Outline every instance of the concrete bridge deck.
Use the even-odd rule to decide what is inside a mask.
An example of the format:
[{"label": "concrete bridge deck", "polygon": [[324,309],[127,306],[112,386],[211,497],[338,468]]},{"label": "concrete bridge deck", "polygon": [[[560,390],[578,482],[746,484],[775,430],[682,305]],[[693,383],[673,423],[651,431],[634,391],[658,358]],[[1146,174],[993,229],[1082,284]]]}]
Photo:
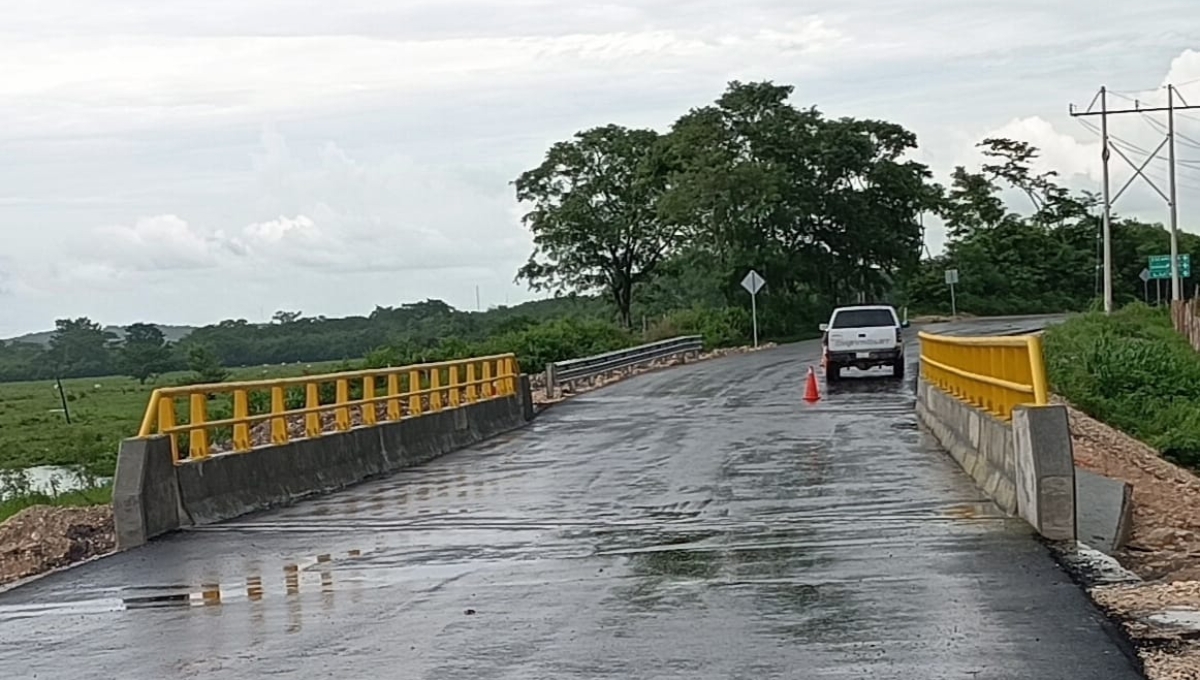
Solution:
[{"label": "concrete bridge deck", "polygon": [[812,407],[801,401],[805,367],[818,361],[819,344],[811,342],[637,377],[559,405],[523,430],[384,480],[226,524],[182,533],[0,595],[0,666],[3,678],[417,678],[433,680],[496,678],[959,678],[1118,679],[1139,677],[1102,625],[1102,619],[1020,520],[1001,518],[954,462],[917,428],[911,386],[917,348],[910,347],[909,380],[847,379]]}]

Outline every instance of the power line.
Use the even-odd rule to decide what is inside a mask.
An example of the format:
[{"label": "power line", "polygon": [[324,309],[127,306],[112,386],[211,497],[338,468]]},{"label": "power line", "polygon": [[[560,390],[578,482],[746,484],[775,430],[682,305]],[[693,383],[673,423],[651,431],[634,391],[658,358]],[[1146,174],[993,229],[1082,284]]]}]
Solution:
[{"label": "power line", "polygon": [[[1128,151],[1145,156],[1150,156],[1152,152],[1134,143],[1110,133],[1109,138],[1114,146],[1123,147]],[[1200,159],[1177,159],[1176,163],[1190,170],[1200,170]],[[1102,132],[1098,127],[1081,119],[1075,119],[1084,128],[1098,135]],[[1151,160],[1158,162],[1167,163],[1167,159],[1157,156]],[[1200,185],[1189,185],[1189,188],[1200,190]],[[1161,177],[1154,177],[1161,180]]]},{"label": "power line", "polygon": [[[1191,137],[1184,134],[1176,130],[1174,134],[1177,140],[1183,140],[1181,143],[1192,148],[1200,149],[1200,142]],[[1170,131],[1161,123],[1152,119],[1147,116],[1143,115],[1142,118],[1146,122],[1160,134],[1169,134]]]}]

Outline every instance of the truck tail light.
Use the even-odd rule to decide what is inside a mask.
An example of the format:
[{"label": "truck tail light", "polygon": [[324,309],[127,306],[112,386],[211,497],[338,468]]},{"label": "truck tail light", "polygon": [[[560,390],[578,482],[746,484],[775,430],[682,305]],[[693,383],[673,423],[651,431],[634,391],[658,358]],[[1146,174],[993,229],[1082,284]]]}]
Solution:
[{"label": "truck tail light", "polygon": [[902,340],[902,329],[898,327],[896,329],[896,339],[897,343],[901,342]]}]

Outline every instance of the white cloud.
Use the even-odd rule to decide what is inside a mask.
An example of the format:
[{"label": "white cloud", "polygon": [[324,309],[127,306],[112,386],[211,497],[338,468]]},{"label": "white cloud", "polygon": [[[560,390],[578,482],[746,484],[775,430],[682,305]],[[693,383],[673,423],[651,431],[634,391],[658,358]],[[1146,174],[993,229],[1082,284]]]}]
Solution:
[{"label": "white cloud", "polygon": [[[64,37],[0,40],[0,63],[23,64],[0,81],[0,138],[40,134],[74,134],[244,120],[296,111],[341,111],[411,96],[428,96],[449,90],[484,86],[533,87],[558,73],[591,73],[609,78],[638,75],[652,58],[656,69],[669,72],[703,65],[723,72],[766,60],[781,63],[832,49],[844,41],[842,34],[815,18],[788,21],[772,27],[629,31],[542,36],[469,37],[422,40],[400,40],[350,35],[280,36],[127,37],[123,39]],[[40,114],[51,106],[58,112],[51,118]]]},{"label": "white cloud", "polygon": [[131,225],[102,226],[94,230],[94,239],[84,244],[77,254],[81,260],[102,263],[134,271],[146,271],[209,268],[219,264],[223,256],[240,254],[241,248],[221,232],[206,232],[195,227],[177,215],[165,214],[139,219]]},{"label": "white cloud", "polygon": [[[92,280],[119,278],[131,273],[212,268],[260,268],[283,265],[332,272],[459,270],[483,271],[506,276],[529,251],[529,240],[520,227],[515,200],[501,177],[484,193],[450,173],[394,155],[369,165],[355,160],[335,144],[327,142],[298,156],[278,132],[263,134],[261,151],[252,157],[257,181],[257,212],[273,216],[240,225],[215,226],[196,223],[174,213],[145,217],[127,225],[94,227],[73,250],[73,266],[58,270],[60,276]],[[475,201],[462,201],[462,197],[475,194]]]}]

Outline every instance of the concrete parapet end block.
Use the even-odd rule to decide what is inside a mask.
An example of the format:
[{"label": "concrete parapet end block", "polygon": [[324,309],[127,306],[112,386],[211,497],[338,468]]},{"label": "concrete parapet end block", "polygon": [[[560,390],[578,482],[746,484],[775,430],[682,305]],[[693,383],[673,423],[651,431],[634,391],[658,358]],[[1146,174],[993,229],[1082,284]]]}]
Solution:
[{"label": "concrete parapet end block", "polygon": [[1016,481],[1019,514],[1044,537],[1051,540],[1072,541],[1077,539],[1075,473],[1072,444],[1067,409],[1061,405],[1025,406],[1014,408],[1012,424],[1013,442],[1016,455]]},{"label": "concrete parapet end block", "polygon": [[526,422],[532,421],[536,415],[536,409],[532,394],[531,377],[527,374],[523,374],[519,377],[518,390],[518,397],[521,404],[523,417]]},{"label": "concrete parapet end block", "polygon": [[117,550],[126,550],[137,547],[156,537],[180,528],[180,498],[170,440],[164,436],[143,439],[128,439],[121,442],[113,484],[113,508]]}]

